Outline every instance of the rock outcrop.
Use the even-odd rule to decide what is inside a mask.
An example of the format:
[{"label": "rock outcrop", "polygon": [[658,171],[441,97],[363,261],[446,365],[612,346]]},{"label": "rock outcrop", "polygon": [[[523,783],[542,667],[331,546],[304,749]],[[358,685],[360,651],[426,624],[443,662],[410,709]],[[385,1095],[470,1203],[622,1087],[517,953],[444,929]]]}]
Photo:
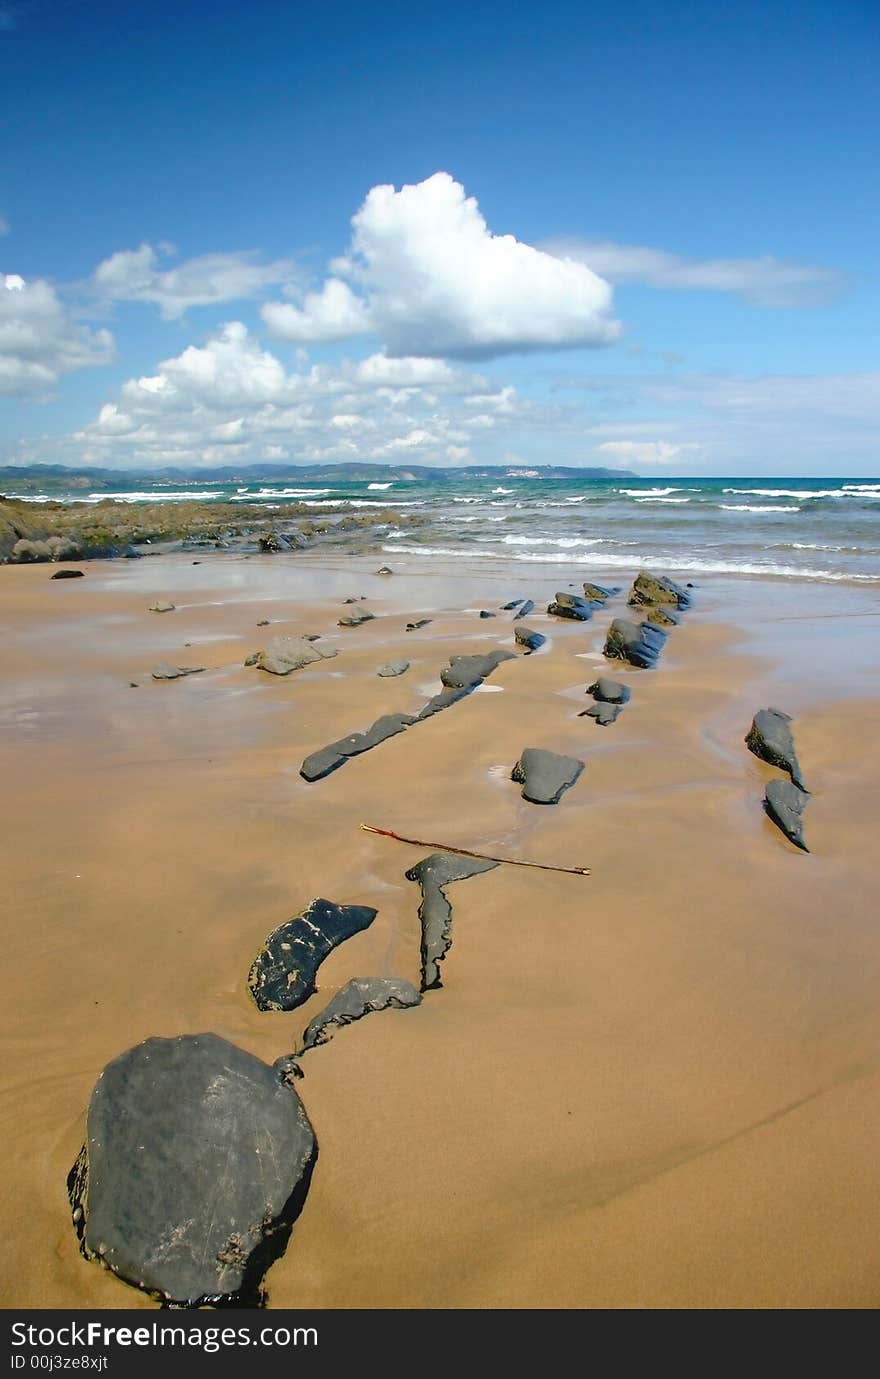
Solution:
[{"label": "rock outcrop", "polygon": [[592,617],[594,605],[579,596],[564,592],[556,592],[555,599],[548,605],[547,612],[551,615],[574,620],[587,621]]},{"label": "rock outcrop", "polygon": [[483,654],[460,655],[451,657],[448,667],[444,667],[440,673],[441,682],[448,688],[468,688],[477,686],[496,669],[498,665],[507,660],[515,659],[514,653],[499,649]]},{"label": "rock outcrop", "polygon": [[173,665],[169,663],[162,663],[154,668],[151,673],[153,679],[162,681],[175,679],[204,672],[205,667],[182,667]]},{"label": "rock outcrop", "polygon": [[389,738],[401,732],[417,720],[414,716],[403,714],[390,714],[379,717],[365,733],[353,733],[311,754],[304,760],[300,769],[300,775],[309,782],[320,779],[337,769],[348,759],[370,750]]},{"label": "rock outcrop", "polygon": [[655,576],[646,571],[641,571],[635,579],[628,601],[631,606],[657,607],[667,605],[683,611],[691,605],[691,597],[686,590],[668,578]]},{"label": "rock outcrop", "polygon": [[377,672],[378,676],[384,678],[398,677],[406,672],[410,667],[410,662],[404,659],[396,659],[380,666]]},{"label": "rock outcrop", "polygon": [[284,676],[318,661],[335,657],[339,653],[335,647],[302,637],[279,636],[270,641],[266,648],[256,653],[253,663],[263,670],[275,675]]},{"label": "rock outcrop", "polygon": [[803,836],[802,813],[809,800],[809,794],[788,780],[774,779],[767,784],[765,795],[765,808],[768,815],[778,826],[791,842],[804,851],[809,851]]},{"label": "rock outcrop", "polygon": [[750,751],[763,760],[788,772],[794,785],[806,791],[796,753],[790,725],[792,721],[791,716],[773,707],[757,711],[745,740]]},{"label": "rock outcrop", "polygon": [[604,655],[610,659],[620,659],[640,668],[651,668],[655,666],[666,639],[666,634],[659,628],[647,622],[638,624],[626,619],[615,619],[612,623],[605,642]]},{"label": "rock outcrop", "polygon": [[545,644],[546,640],[544,635],[523,625],[515,628],[514,634],[516,643],[525,648],[526,654],[533,652]]}]

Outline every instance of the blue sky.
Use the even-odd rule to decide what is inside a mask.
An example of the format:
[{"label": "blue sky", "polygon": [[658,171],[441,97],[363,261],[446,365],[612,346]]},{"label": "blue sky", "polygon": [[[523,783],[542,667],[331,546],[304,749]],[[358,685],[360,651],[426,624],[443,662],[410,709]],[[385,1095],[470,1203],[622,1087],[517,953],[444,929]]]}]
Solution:
[{"label": "blue sky", "polygon": [[213,3],[211,7],[93,0],[0,0],[0,419],[0,463],[41,461],[137,468],[367,459],[452,464],[508,462],[619,465],[648,474],[877,474],[880,433],[877,258],[880,188],[876,170],[880,12],[873,0],[786,4],[568,3],[371,4]]}]

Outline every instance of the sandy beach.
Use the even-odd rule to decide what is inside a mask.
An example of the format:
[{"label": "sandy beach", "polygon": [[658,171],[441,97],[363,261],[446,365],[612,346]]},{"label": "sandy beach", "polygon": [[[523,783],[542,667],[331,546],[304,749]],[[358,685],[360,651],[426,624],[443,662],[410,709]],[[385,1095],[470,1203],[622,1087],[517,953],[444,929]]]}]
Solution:
[{"label": "sandy beach", "polygon": [[[84,579],[51,582],[47,566],[0,567],[0,735],[4,759],[1,842],[7,903],[2,1118],[6,1244],[0,1290],[6,1308],[155,1308],[152,1300],[80,1257],[65,1190],[93,1084],[106,1062],[149,1036],[213,1031],[270,1063],[299,1046],[304,1028],[351,976],[397,976],[419,985],[419,890],[403,873],[429,852],[361,831],[362,821],[429,840],[544,862],[591,867],[589,878],[506,866],[449,886],[453,933],[442,982],[416,1009],[371,1014],[305,1056],[299,1090],[321,1147],[308,1199],[285,1254],[265,1276],[269,1308],[864,1308],[880,1303],[880,1204],[875,1181],[880,1135],[880,894],[874,857],[880,804],[878,600],[871,586],[699,577],[693,603],[651,672],[607,664],[601,646],[637,569],[610,572],[624,591],[587,625],[546,616],[555,589],[579,588],[577,569],[395,560],[393,578],[374,574],[383,559],[306,552],[295,556],[188,555],[83,564]],[[247,991],[247,972],[266,935],[317,897],[377,908],[376,922],[335,950],[320,969],[317,994],[291,1014],[260,1013]],[[305,755],[389,712],[418,713],[452,654],[515,647],[508,599],[534,598],[529,624],[549,638],[539,653],[505,662],[469,697],[310,785],[298,773]],[[748,753],[743,741],[755,711],[772,704],[789,712],[811,799],[804,820],[810,854],[799,853],[765,816],[761,799],[774,770]],[[524,802],[510,768],[529,745],[584,760],[582,778],[552,809]],[[309,633],[331,640],[340,655],[280,679],[242,663],[273,635]],[[606,729],[583,717],[586,684],[607,671],[633,689],[624,713]],[[150,672],[160,662],[205,667],[204,673],[162,684]],[[335,625],[361,595],[375,619],[354,629]],[[411,660],[405,676],[379,679],[376,668],[393,656]],[[156,598],[175,603],[172,613],[148,612]]]}]

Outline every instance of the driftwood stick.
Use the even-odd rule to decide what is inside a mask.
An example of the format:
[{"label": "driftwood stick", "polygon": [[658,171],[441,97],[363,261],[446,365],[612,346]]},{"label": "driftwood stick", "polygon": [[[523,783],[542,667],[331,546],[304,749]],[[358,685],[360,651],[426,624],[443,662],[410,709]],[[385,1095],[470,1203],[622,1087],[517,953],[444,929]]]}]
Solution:
[{"label": "driftwood stick", "polygon": [[588,867],[570,867],[498,856],[441,843],[420,840],[401,835],[393,831],[368,824],[362,823],[361,828],[365,831],[424,848],[461,855],[481,860],[487,860],[504,864],[536,868],[586,876],[591,874]]}]

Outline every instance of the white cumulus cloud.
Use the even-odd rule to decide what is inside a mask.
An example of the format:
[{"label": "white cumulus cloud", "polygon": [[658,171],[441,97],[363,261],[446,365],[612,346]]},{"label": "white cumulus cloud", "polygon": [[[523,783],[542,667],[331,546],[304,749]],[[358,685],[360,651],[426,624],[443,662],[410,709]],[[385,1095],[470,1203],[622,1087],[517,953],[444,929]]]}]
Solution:
[{"label": "white cumulus cloud", "polygon": [[52,391],[60,375],[111,362],[114,356],[114,340],[107,330],[92,331],[76,322],[59,299],[53,286],[43,279],[26,280],[17,274],[0,275],[0,394],[45,396]]},{"label": "white cumulus cloud", "polygon": [[300,307],[274,302],[262,308],[265,322],[278,338],[296,341],[339,339],[368,332],[378,337],[390,356],[485,358],[517,352],[611,344],[620,334],[619,324],[611,317],[612,293],[608,283],[581,262],[549,254],[506,235],[492,234],[476,202],[448,173],[439,172],[422,182],[397,189],[390,185],[374,186],[352,219],[352,240],[347,254],[331,264],[332,274],[319,291],[306,295]]},{"label": "white cumulus cloud", "polygon": [[177,319],[189,308],[258,297],[271,287],[292,282],[296,276],[293,264],[287,259],[261,265],[256,254],[251,252],[213,253],[193,258],[171,267],[160,267],[160,254],[150,244],[144,243],[137,249],[117,252],[99,264],[92,277],[91,287],[103,301],[140,301],[157,305],[164,319]]},{"label": "white cumulus cloud", "polygon": [[698,450],[698,446],[692,443],[676,444],[658,440],[648,441],[621,440],[601,443],[596,448],[599,453],[623,461],[637,462],[643,464],[665,464],[685,454]]},{"label": "white cumulus cloud", "polygon": [[559,239],[546,243],[545,250],[569,261],[577,260],[616,284],[637,283],[660,289],[705,290],[738,294],[755,305],[766,307],[791,307],[820,305],[840,293],[847,285],[847,274],[818,265],[792,263],[769,255],[752,258],[691,259],[651,247],[575,239]]}]

